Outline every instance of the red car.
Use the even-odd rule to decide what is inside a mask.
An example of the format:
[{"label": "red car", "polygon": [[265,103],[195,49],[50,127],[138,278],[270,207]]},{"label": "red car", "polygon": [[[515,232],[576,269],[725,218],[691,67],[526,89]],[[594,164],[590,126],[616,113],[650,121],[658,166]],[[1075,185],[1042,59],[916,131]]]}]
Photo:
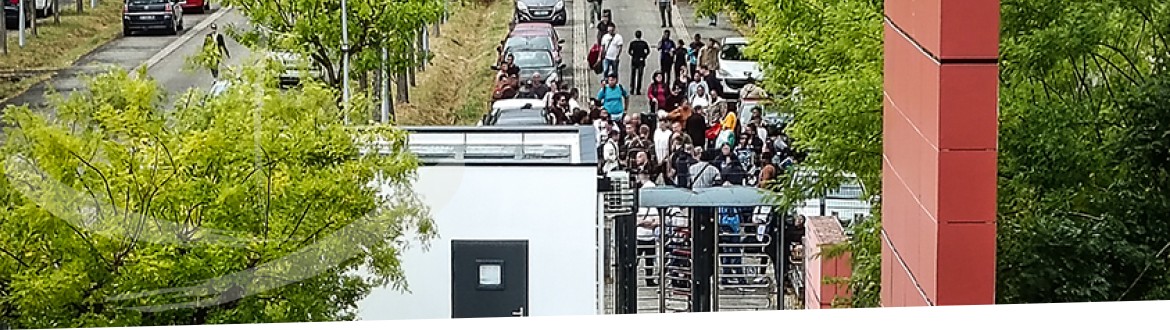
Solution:
[{"label": "red car", "polygon": [[508,53],[514,50],[529,49],[546,50],[552,53],[553,58],[557,63],[561,63],[561,53],[563,40],[557,40],[555,36],[551,36],[544,32],[532,30],[522,30],[511,33],[504,43],[503,53]]},{"label": "red car", "polygon": [[210,10],[210,4],[208,0],[186,0],[181,2],[181,6],[184,12],[203,13]]},{"label": "red car", "polygon": [[530,22],[520,23],[514,25],[509,35],[510,36],[514,33],[522,31],[539,31],[547,34],[553,38],[555,42],[561,42],[557,33],[552,24],[548,23]]}]

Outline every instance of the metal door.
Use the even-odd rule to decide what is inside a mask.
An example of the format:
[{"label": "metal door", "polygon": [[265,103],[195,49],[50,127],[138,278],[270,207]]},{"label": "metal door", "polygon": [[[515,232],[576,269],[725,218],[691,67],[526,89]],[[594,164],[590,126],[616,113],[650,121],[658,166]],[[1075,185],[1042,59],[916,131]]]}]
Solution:
[{"label": "metal door", "polygon": [[460,318],[528,316],[528,240],[452,240],[451,246],[452,264],[451,284],[452,296],[452,318]]}]

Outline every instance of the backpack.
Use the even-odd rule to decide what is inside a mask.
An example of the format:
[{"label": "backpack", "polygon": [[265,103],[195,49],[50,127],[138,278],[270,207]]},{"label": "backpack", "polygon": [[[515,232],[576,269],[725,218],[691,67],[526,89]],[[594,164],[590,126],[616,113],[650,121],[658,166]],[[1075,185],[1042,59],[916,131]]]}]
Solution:
[{"label": "backpack", "polygon": [[719,218],[718,222],[720,226],[730,230],[733,233],[739,234],[740,230],[740,223],[741,225],[740,213],[736,208],[726,207],[718,207]]},{"label": "backpack", "polygon": [[588,52],[587,60],[591,67],[600,67],[600,63],[601,55],[602,48],[600,44],[593,44]]}]

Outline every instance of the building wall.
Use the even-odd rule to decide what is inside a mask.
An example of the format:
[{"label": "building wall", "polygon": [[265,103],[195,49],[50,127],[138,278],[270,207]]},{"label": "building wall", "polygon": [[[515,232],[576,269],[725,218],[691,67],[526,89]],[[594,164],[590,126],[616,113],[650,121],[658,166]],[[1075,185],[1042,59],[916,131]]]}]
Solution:
[{"label": "building wall", "polygon": [[590,166],[556,167],[509,166],[505,167],[467,166],[430,166],[420,168],[416,190],[431,208],[440,237],[431,242],[429,252],[415,246],[405,252],[402,261],[411,293],[399,293],[387,288],[377,289],[359,305],[361,318],[367,320],[424,319],[447,319],[451,313],[451,294],[450,239],[529,239],[529,316],[598,315],[597,277],[599,273],[597,241],[598,219],[595,168]]},{"label": "building wall", "polygon": [[994,304],[996,215],[996,160],[997,156],[999,0],[886,0],[885,5],[885,59],[883,203],[882,306]]}]

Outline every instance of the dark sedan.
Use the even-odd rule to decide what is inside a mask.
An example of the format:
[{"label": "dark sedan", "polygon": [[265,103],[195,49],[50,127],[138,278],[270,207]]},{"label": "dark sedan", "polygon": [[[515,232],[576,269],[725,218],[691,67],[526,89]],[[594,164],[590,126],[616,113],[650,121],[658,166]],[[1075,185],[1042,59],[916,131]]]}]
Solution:
[{"label": "dark sedan", "polygon": [[171,34],[177,34],[184,29],[183,22],[183,11],[179,0],[130,0],[125,3],[123,14],[123,35],[129,35],[133,32],[138,31],[163,30]]},{"label": "dark sedan", "polygon": [[[8,29],[13,30],[19,29],[20,19],[19,0],[2,0],[4,4],[3,11],[4,9],[4,23]],[[33,15],[25,14],[25,24],[26,28],[31,26],[33,18]]]}]

